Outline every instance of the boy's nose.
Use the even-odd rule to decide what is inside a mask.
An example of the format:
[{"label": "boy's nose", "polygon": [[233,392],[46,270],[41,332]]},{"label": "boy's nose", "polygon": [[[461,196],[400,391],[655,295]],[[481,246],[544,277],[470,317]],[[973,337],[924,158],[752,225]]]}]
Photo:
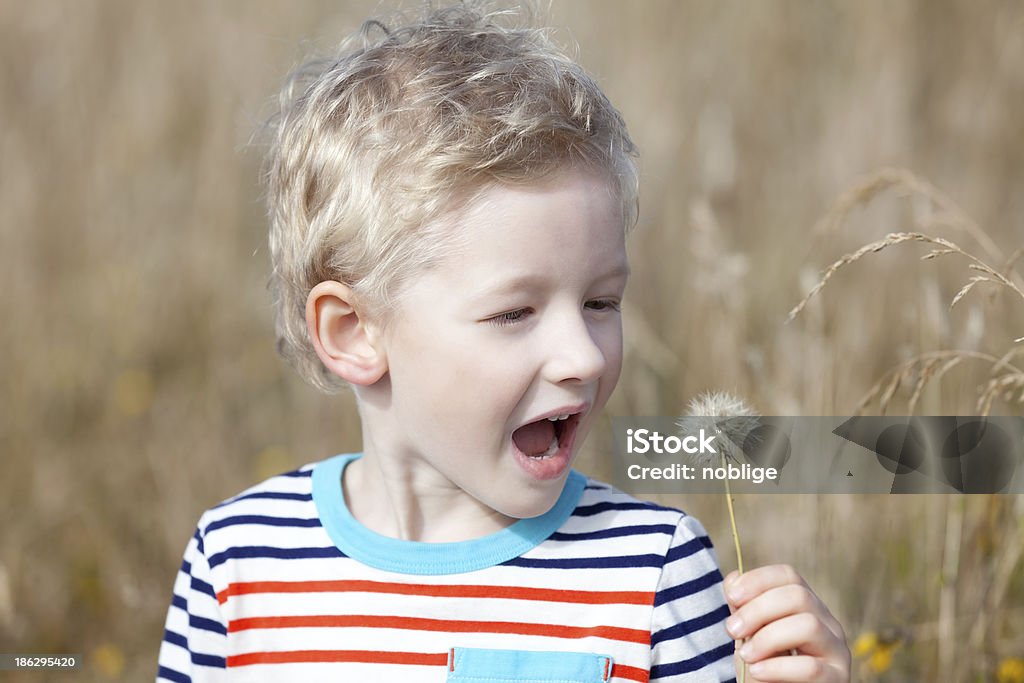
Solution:
[{"label": "boy's nose", "polygon": [[606,368],[607,360],[592,331],[583,319],[577,317],[562,321],[556,333],[545,338],[547,359],[546,370],[547,378],[554,383],[569,382],[589,383],[600,377]]}]

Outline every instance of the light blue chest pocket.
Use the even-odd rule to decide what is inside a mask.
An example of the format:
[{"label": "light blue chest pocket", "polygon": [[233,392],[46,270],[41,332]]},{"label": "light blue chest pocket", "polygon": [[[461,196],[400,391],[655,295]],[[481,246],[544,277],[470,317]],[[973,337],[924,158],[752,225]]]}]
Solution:
[{"label": "light blue chest pocket", "polygon": [[597,654],[568,652],[503,650],[468,648],[452,648],[449,653],[447,683],[604,683],[610,680],[613,662],[611,657]]}]

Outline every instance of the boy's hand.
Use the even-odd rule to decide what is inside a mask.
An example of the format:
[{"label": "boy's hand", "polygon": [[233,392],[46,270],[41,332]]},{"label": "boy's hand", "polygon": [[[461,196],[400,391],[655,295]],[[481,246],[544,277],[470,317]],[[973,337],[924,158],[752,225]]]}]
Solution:
[{"label": "boy's hand", "polygon": [[727,631],[738,640],[746,639],[737,656],[737,670],[742,664],[741,658],[748,663],[747,683],[799,682],[850,683],[851,656],[842,627],[798,573],[789,565],[772,565],[749,570],[740,577],[735,570],[725,577],[724,585],[725,595],[733,614],[726,622]]}]

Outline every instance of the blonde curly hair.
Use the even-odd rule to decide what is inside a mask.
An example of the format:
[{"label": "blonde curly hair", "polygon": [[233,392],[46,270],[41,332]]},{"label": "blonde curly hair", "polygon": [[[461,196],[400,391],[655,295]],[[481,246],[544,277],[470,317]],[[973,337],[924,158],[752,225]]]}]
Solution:
[{"label": "blonde curly hair", "polygon": [[313,286],[333,279],[349,286],[363,311],[385,324],[399,294],[412,276],[441,257],[453,242],[436,219],[464,205],[492,184],[535,184],[570,166],[604,174],[623,205],[624,231],[635,225],[638,197],[636,151],[622,118],[590,76],[554,44],[546,29],[502,25],[516,13],[485,11],[474,3],[427,9],[411,19],[400,16],[392,29],[382,20],[370,20],[331,57],[307,62],[292,73],[281,93],[279,111],[269,120],[270,145],[264,176],[270,223],[271,280],[279,350],[311,384],[330,393],[347,385],[323,367],[309,339],[305,319],[305,302]]}]

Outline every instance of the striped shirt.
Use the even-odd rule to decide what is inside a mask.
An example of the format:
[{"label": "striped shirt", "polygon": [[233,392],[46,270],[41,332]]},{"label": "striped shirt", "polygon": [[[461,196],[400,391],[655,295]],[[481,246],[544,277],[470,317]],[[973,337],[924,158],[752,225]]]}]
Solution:
[{"label": "striped shirt", "polygon": [[359,455],[342,455],[267,480],[202,514],[176,579],[159,658],[158,681],[401,681],[411,683],[513,681],[704,683],[734,681],[733,642],[723,627],[729,613],[712,544],[700,522],[682,512],[639,500],[573,471],[555,507],[540,517],[521,520],[491,536],[459,543],[419,543],[380,536],[358,523],[346,509],[340,483],[344,466]]}]

